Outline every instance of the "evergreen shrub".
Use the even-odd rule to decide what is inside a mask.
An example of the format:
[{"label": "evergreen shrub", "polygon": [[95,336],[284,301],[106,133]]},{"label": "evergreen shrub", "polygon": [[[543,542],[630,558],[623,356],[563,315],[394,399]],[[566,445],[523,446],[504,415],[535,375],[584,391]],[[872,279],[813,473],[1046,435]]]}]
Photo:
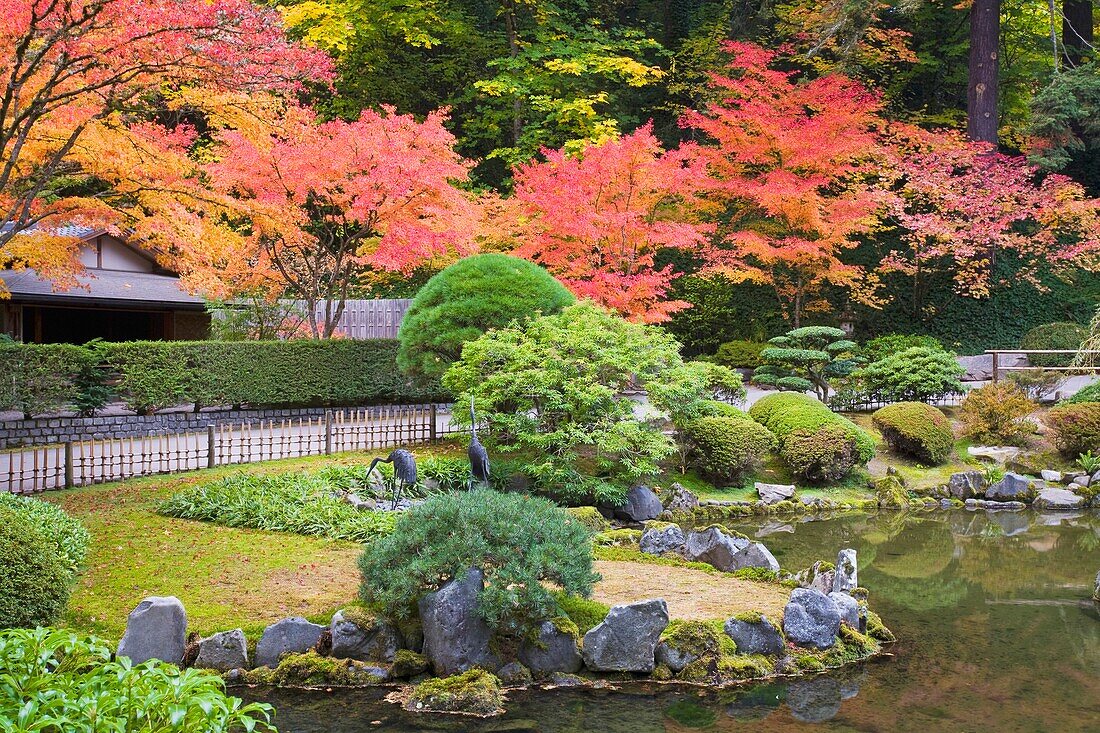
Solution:
[{"label": "evergreen shrub", "polygon": [[875,454],[875,445],[872,437],[849,420],[832,412],[827,406],[810,396],[796,393],[779,393],[765,396],[750,408],[749,415],[772,432],[777,438],[780,456],[796,475],[816,482],[837,480],[847,474],[853,467],[867,463]]},{"label": "evergreen shrub", "polygon": [[775,445],[775,438],[769,430],[746,416],[738,417],[714,416],[700,418],[686,422],[680,429],[683,438],[688,444],[692,462],[708,476],[723,482],[733,482],[761,462],[764,457]]},{"label": "evergreen shrub", "polygon": [[915,459],[927,465],[937,465],[943,463],[950,455],[953,445],[953,435],[950,423],[946,417],[939,409],[921,402],[901,402],[881,408],[873,414],[872,421],[892,450]]},{"label": "evergreen shrub", "polygon": [[1035,431],[1035,423],[1026,418],[1039,408],[1017,384],[1009,380],[989,384],[969,392],[961,405],[960,414],[964,435],[982,442],[1000,445],[1023,445]]},{"label": "evergreen shrub", "polygon": [[884,357],[852,372],[852,381],[857,384],[861,392],[883,401],[924,401],[962,392],[963,388],[960,378],[966,371],[956,360],[954,354],[935,348],[916,346]]},{"label": "evergreen shrub", "polygon": [[60,617],[69,599],[73,575],[58,551],[56,543],[40,531],[35,523],[22,514],[7,507],[0,507],[0,584],[0,629],[45,626],[52,624]]},{"label": "evergreen shrub", "polygon": [[1060,452],[1071,458],[1075,458],[1082,454],[1100,452],[1100,402],[1087,402],[1054,407],[1046,414],[1044,421],[1051,429],[1053,442]]}]

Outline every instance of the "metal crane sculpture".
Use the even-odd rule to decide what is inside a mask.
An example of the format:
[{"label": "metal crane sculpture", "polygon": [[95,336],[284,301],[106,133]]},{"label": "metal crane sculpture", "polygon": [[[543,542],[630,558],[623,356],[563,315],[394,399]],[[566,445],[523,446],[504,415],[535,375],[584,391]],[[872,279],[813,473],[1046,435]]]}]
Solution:
[{"label": "metal crane sculpture", "polygon": [[487,452],[478,439],[476,431],[476,422],[473,397],[471,397],[470,409],[471,423],[470,430],[471,438],[468,450],[468,456],[471,466],[471,488],[475,482],[484,485],[488,485],[490,474],[490,464]]},{"label": "metal crane sculpture", "polygon": [[374,458],[368,469],[367,475],[369,476],[380,462],[393,464],[393,478],[390,486],[393,496],[391,509],[396,509],[405,488],[417,485],[417,468],[415,458],[409,451],[402,449],[396,449],[390,453],[387,458]]}]

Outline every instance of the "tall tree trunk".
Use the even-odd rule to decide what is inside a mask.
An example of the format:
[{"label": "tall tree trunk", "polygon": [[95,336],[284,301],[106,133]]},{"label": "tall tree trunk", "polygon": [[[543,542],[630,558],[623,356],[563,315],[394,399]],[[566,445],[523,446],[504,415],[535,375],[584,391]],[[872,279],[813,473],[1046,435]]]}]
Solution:
[{"label": "tall tree trunk", "polygon": [[1066,65],[1072,68],[1081,64],[1084,56],[1093,55],[1091,47],[1094,41],[1093,6],[1093,0],[1064,0],[1063,5],[1062,40]]},{"label": "tall tree trunk", "polygon": [[[504,5],[504,12],[506,35],[510,58],[515,58],[519,55],[518,30],[518,22],[515,0],[507,0]],[[523,128],[522,111],[522,100],[517,96],[512,105],[512,144],[518,147]]]},{"label": "tall tree trunk", "polygon": [[996,144],[998,139],[998,96],[1000,0],[974,0],[971,12],[970,45],[968,87],[968,119],[967,134],[971,140]]}]

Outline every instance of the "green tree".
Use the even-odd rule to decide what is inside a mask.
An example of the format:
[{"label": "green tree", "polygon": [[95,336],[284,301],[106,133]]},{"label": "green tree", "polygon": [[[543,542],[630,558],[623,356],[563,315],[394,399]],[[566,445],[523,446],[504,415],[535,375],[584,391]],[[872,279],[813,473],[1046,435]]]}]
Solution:
[{"label": "green tree", "polygon": [[783,390],[805,392],[812,389],[822,402],[827,401],[830,390],[830,380],[850,374],[857,364],[853,356],[858,345],[848,339],[846,333],[838,328],[819,326],[810,326],[791,330],[787,334],[768,340],[773,345],[760,352],[765,364],[754,370],[753,382],[773,386]]}]

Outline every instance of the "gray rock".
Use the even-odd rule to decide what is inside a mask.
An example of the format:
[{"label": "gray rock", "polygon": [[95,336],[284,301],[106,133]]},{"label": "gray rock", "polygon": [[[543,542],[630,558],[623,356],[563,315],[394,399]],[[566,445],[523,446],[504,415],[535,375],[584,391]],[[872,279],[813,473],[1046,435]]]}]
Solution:
[{"label": "gray rock", "polygon": [[854,629],[862,631],[866,628],[866,612],[856,599],[844,592],[833,592],[827,596],[837,607],[842,622],[846,623]]},{"label": "gray rock", "polygon": [[664,509],[672,511],[691,511],[699,505],[699,499],[694,493],[678,483],[673,483],[670,488],[668,497],[664,504]]},{"label": "gray rock", "polygon": [[1091,475],[1089,484],[1090,486],[1094,483],[1100,482],[1100,469]]},{"label": "gray rock", "polygon": [[1075,478],[1076,483],[1080,484],[1082,486],[1087,487],[1091,486],[1093,482],[1093,478],[1087,474],[1082,474]]},{"label": "gray rock", "polygon": [[846,592],[858,587],[857,554],[855,549],[848,548],[840,550],[836,561],[834,581],[831,591]]},{"label": "gray rock", "polygon": [[187,627],[187,615],[182,603],[177,597],[160,597],[154,596],[143,599],[128,616],[126,630],[119,644],[117,656],[128,657],[135,666],[151,659],[156,659],[179,665],[182,661],[186,645]]},{"label": "gray rock", "polygon": [[614,516],[622,521],[633,522],[642,522],[655,519],[660,515],[664,508],[658,496],[649,488],[645,486],[635,486],[628,491],[626,501],[623,505],[613,509]]},{"label": "gray rock", "polygon": [[840,682],[830,677],[819,677],[792,682],[787,691],[787,703],[790,708],[792,716],[798,721],[810,723],[821,723],[832,719],[839,713],[842,703]]},{"label": "gray rock", "polygon": [[519,659],[534,675],[544,675],[557,672],[576,673],[583,664],[577,637],[572,633],[560,629],[551,622],[545,620],[539,627],[538,636],[532,641],[525,641],[521,647],[518,655]]},{"label": "gray rock", "polygon": [[814,563],[811,567],[803,570],[793,576],[793,578],[802,588],[812,588],[826,594],[832,591],[835,580],[835,570],[822,570],[823,561],[819,561]]},{"label": "gray rock", "polygon": [[[965,372],[961,378],[963,382],[986,381],[991,380],[993,375],[993,354],[981,354],[972,356],[960,356],[956,357],[957,362],[964,368]],[[1019,355],[1001,354],[999,363],[999,367],[1020,366],[1027,366],[1028,362],[1025,355]]]},{"label": "gray rock", "polygon": [[480,569],[471,568],[463,578],[451,580],[437,591],[427,594],[420,599],[419,606],[424,638],[423,653],[429,660],[438,676],[449,676],[477,666],[494,669],[500,666],[498,658],[490,649],[492,631],[477,613],[478,597],[484,586],[484,576]]},{"label": "gray rock", "polygon": [[347,617],[342,610],[335,613],[330,624],[330,630],[332,646],[330,654],[335,658],[371,662],[392,663],[397,652],[402,646],[403,641],[399,630],[389,623],[380,619],[372,619],[372,623],[365,628]]},{"label": "gray rock", "polygon": [[777,503],[781,501],[791,499],[794,495],[796,486],[792,485],[771,484],[759,482],[755,482],[754,486],[762,501],[769,505]]},{"label": "gray rock", "polygon": [[686,540],[683,530],[677,524],[660,527],[648,528],[643,532],[639,542],[639,547],[642,553],[659,555],[669,552],[679,551],[684,545]]},{"label": "gray rock", "polygon": [[668,641],[660,641],[656,648],[656,663],[668,666],[671,671],[675,673],[679,673],[687,666],[698,659],[698,655],[686,649],[681,649],[671,645]]},{"label": "gray rock", "polygon": [[727,534],[715,526],[700,532],[688,532],[683,551],[684,555],[689,561],[705,562],[724,572],[729,572],[748,567],[759,567],[775,571],[779,571],[779,564],[771,553],[763,544]]},{"label": "gray rock", "polygon": [[784,651],[784,640],[778,627],[765,616],[761,615],[758,622],[740,620],[736,618],[731,618],[726,621],[724,627],[725,633],[734,641],[738,653],[747,654],[761,654],[771,656],[781,656]]},{"label": "gray rock", "polygon": [[498,670],[496,674],[502,685],[509,687],[522,687],[531,684],[533,680],[532,674],[530,670],[522,664],[518,662],[512,662],[505,665]]},{"label": "gray rock", "polygon": [[998,501],[1025,501],[1031,498],[1032,492],[1032,481],[1026,477],[1016,473],[1009,472],[999,481],[988,488],[985,496],[987,500]]},{"label": "gray rock", "polygon": [[1071,482],[1066,486],[1066,490],[1076,493],[1082,490],[1087,487],[1076,482]]},{"label": "gray rock", "polygon": [[291,617],[266,627],[256,647],[255,660],[257,666],[266,667],[275,667],[284,654],[305,653],[316,646],[325,627],[312,623],[301,617]]},{"label": "gray rock", "polygon": [[1046,510],[1055,509],[1076,509],[1085,505],[1085,499],[1069,490],[1060,488],[1042,488],[1032,504],[1033,508]]},{"label": "gray rock", "polygon": [[790,600],[784,609],[783,630],[787,639],[798,645],[823,649],[831,648],[835,643],[841,619],[838,607],[829,597],[817,590],[805,588],[797,588],[792,591]]},{"label": "gray rock", "polygon": [[220,632],[199,641],[199,652],[192,666],[198,668],[215,670],[221,672],[226,672],[236,669],[248,669],[247,640],[241,628],[230,631]]},{"label": "gray rock", "polygon": [[1063,478],[1063,474],[1058,471],[1047,469],[1043,469],[1040,473],[1041,478],[1046,481],[1058,483],[1062,482]]},{"label": "gray rock", "polygon": [[667,605],[663,599],[652,599],[644,601],[612,607],[606,618],[583,637],[582,654],[585,665],[592,671],[638,672],[651,673],[655,666],[655,654],[660,635],[668,625],[669,619]]},{"label": "gray rock", "polygon": [[1003,464],[1017,457],[1022,452],[1020,448],[1009,446],[972,446],[967,449],[970,456],[982,458],[986,458],[997,463]]},{"label": "gray rock", "polygon": [[1021,502],[1009,501],[1001,502],[972,499],[968,499],[965,503],[965,509],[972,511],[979,509],[996,512],[1011,511],[1019,511],[1026,508],[1026,504]]},{"label": "gray rock", "polygon": [[954,498],[965,501],[982,494],[986,487],[986,482],[982,473],[978,471],[966,471],[952,474],[947,485],[948,492]]}]

